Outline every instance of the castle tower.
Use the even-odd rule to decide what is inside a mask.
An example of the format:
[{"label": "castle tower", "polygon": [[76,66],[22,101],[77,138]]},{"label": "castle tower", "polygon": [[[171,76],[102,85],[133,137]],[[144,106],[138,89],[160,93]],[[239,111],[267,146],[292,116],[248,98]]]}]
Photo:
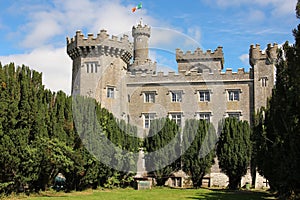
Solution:
[{"label": "castle tower", "polygon": [[274,42],[273,46],[269,43],[264,53],[261,49],[259,44],[253,45],[250,46],[249,55],[249,62],[252,67],[253,89],[253,111],[256,112],[262,107],[266,107],[267,103],[267,99],[271,97],[275,81],[275,63],[277,56],[278,45]]},{"label": "castle tower", "polygon": [[137,26],[133,26],[132,31],[132,35],[134,39],[134,63],[138,64],[142,64],[146,62],[149,58],[148,55],[148,51],[149,41],[151,29],[147,25],[143,26],[142,23],[142,21],[140,21],[140,22]]},{"label": "castle tower", "polygon": [[105,30],[101,30],[95,38],[93,34],[88,34],[86,38],[80,31],[77,31],[74,38],[67,38],[67,52],[73,62],[72,73],[72,95],[79,95],[93,97],[117,117],[122,118],[123,113],[126,113],[126,106],[121,103],[126,101],[124,96],[125,84],[125,78],[128,66],[132,57],[132,44],[129,40],[129,38],[126,34],[119,38],[115,36],[109,36]]},{"label": "castle tower", "polygon": [[132,34],[134,41],[134,42],[133,63],[130,68],[129,71],[136,72],[136,71],[149,72],[153,72],[153,74],[156,70],[156,64],[151,62],[149,58],[149,40],[151,32],[151,28],[150,27],[146,25],[142,25],[142,21],[140,21],[140,22],[137,26],[133,26],[132,30]]},{"label": "castle tower", "polygon": [[223,69],[224,61],[223,47],[219,46],[217,49],[212,52],[211,50],[206,50],[208,51],[204,52],[199,48],[197,48],[194,52],[188,51],[184,54],[182,50],[176,48],[176,60],[178,64],[178,72],[181,73],[187,73],[193,71],[195,71],[202,74],[203,70],[209,70],[209,72],[218,72],[222,70]]}]

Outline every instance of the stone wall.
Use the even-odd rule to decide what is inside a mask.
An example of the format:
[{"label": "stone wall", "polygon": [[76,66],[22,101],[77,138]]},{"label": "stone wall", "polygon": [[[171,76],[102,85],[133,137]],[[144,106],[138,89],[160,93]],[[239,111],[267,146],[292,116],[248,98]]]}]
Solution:
[{"label": "stone wall", "polygon": [[[185,53],[179,49],[176,50],[176,60],[178,64],[178,73],[172,72],[165,74],[161,72],[156,73],[156,63],[148,59],[148,40],[150,36],[150,27],[139,25],[133,28],[134,45],[125,34],[123,37],[109,36],[105,30],[101,30],[96,37],[90,33],[86,37],[78,30],[74,38],[67,38],[67,53],[73,61],[72,72],[72,94],[93,97],[117,117],[137,126],[139,135],[146,136],[148,129],[144,127],[145,114],[154,113],[156,118],[169,117],[176,112],[182,115],[181,124],[184,124],[184,119],[197,118],[199,113],[208,113],[211,121],[217,130],[217,125],[220,119],[228,117],[230,113],[238,113],[240,120],[246,120],[253,123],[253,113],[262,106],[266,105],[267,99],[271,96],[275,78],[275,71],[276,53],[278,48],[278,44],[268,45],[265,52],[261,50],[259,45],[251,45],[249,52],[249,61],[252,68],[247,72],[243,69],[239,69],[235,72],[228,68],[223,72],[224,57],[222,46],[213,51],[208,50],[205,52],[198,48],[193,52],[189,51]],[[227,187],[228,177],[214,166],[209,176],[211,186]],[[199,96],[200,91],[208,91],[210,95],[210,101],[200,101]],[[239,97],[238,101],[229,101],[229,91],[239,91]],[[172,92],[180,92],[183,96],[180,102],[172,102]],[[148,91],[154,93],[155,102],[145,102],[145,95]],[[265,183],[263,177],[257,175],[255,187],[263,187]],[[251,180],[247,174],[242,181],[242,185]],[[113,97],[108,97],[108,89],[113,89]],[[134,62],[130,64],[131,58],[135,54]],[[142,41],[138,45],[137,41]]]}]

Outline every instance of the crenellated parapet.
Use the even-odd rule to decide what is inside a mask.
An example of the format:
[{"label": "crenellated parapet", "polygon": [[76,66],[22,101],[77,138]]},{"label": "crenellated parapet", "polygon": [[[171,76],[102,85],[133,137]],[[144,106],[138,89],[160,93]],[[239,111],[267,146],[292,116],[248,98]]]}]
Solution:
[{"label": "crenellated parapet", "polygon": [[142,23],[140,23],[136,26],[133,26],[132,31],[132,36],[135,37],[137,36],[135,35],[144,35],[148,37],[150,37],[151,32],[151,28],[149,26],[145,25],[143,27]]},{"label": "crenellated parapet", "polygon": [[253,45],[250,46],[249,55],[249,62],[252,67],[260,60],[264,60],[267,65],[272,64],[276,61],[277,58],[278,44],[274,43],[272,46],[272,44],[268,44],[266,49],[264,53],[263,49],[262,51],[259,44]]},{"label": "crenellated parapet", "polygon": [[224,60],[223,47],[219,46],[217,49],[212,52],[211,50],[207,50],[206,52],[203,52],[202,49],[198,48],[192,53],[191,51],[188,51],[185,53],[181,50],[180,49],[176,49],[176,60],[177,62],[188,61],[188,62],[193,61],[221,61],[222,65],[224,64]]},{"label": "crenellated parapet", "polygon": [[209,82],[232,82],[236,81],[240,82],[245,81],[251,81],[251,77],[249,72],[245,72],[244,68],[240,68],[237,72],[233,72],[229,67],[224,73],[220,71],[212,73],[208,69],[204,69],[202,73],[198,73],[197,71],[190,71],[183,73],[168,72],[167,74],[160,72],[154,74],[152,73],[147,73],[137,72],[133,74],[129,72],[127,74],[128,80],[127,78],[127,83],[138,84],[154,83],[165,84],[187,83],[189,84],[195,82],[204,82],[202,83]]},{"label": "crenellated parapet", "polygon": [[106,30],[101,30],[95,38],[93,34],[88,34],[86,38],[81,31],[77,31],[75,37],[71,38],[67,38],[67,52],[69,56],[73,59],[81,56],[82,57],[92,56],[107,55],[118,57],[122,58],[128,65],[133,53],[133,46],[129,39],[127,35],[123,35],[123,36],[119,38],[116,36],[109,36]]}]

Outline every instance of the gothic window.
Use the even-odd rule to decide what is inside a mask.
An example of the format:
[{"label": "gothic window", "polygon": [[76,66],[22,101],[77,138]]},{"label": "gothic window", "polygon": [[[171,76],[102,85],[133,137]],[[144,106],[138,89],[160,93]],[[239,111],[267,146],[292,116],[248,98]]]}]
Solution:
[{"label": "gothic window", "polygon": [[114,87],[107,87],[107,98],[114,98]]},{"label": "gothic window", "polygon": [[171,101],[174,102],[182,102],[182,91],[171,91]]},{"label": "gothic window", "polygon": [[206,90],[202,91],[199,91],[199,95],[201,103],[202,102],[209,102],[210,100],[210,91]]},{"label": "gothic window", "polygon": [[170,115],[169,115],[172,120],[176,122],[175,123],[179,126],[181,126],[182,122],[182,113],[170,113]]},{"label": "gothic window", "polygon": [[151,121],[155,119],[155,113],[145,113],[143,114],[144,122],[144,128],[150,128]]},{"label": "gothic window", "polygon": [[144,95],[144,102],[147,103],[155,103],[155,92],[145,92]]},{"label": "gothic window", "polygon": [[239,101],[240,97],[240,91],[238,90],[228,90],[228,100],[231,101]]}]

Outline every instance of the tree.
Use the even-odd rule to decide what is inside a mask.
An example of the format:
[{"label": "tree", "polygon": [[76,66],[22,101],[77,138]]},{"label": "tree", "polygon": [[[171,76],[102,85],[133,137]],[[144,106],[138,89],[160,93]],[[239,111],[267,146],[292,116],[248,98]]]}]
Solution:
[{"label": "tree", "polygon": [[182,157],[183,170],[191,176],[193,182],[193,186],[197,188],[201,187],[203,178],[209,171],[211,167],[214,162],[215,152],[216,132],[212,124],[204,120],[200,120],[190,119],[191,120],[186,120],[185,125],[183,132],[183,149],[186,150],[183,154]]},{"label": "tree", "polygon": [[[64,92],[60,91],[56,93],[44,89],[42,82],[42,74],[30,69],[25,66],[17,67],[13,63],[3,66],[0,63],[0,149],[1,153],[0,162],[0,192],[8,193],[15,192],[19,192],[26,187],[31,191],[36,191],[45,190],[51,186],[57,173],[62,172],[67,179],[66,184],[67,190],[80,190],[90,187],[103,186],[116,171],[108,165],[101,163],[104,160],[98,160],[92,153],[88,151],[81,139],[86,139],[77,133],[86,133],[89,137],[89,146],[103,149],[107,159],[107,163],[111,163],[118,159],[120,166],[125,168],[134,167],[137,157],[133,153],[125,155],[123,150],[127,150],[131,152],[138,152],[140,141],[136,136],[137,134],[136,127],[128,125],[124,122],[118,122],[113,115],[99,105],[94,99],[78,98],[82,106],[77,110],[73,108],[73,97],[68,97]],[[107,138],[122,150],[120,152],[112,151],[108,152],[105,145],[98,141],[99,135]],[[74,126],[73,119],[74,115],[78,117],[82,120],[93,119],[92,123],[83,123],[83,126],[79,128]],[[132,175],[127,173],[122,173],[117,177],[121,180],[121,184],[126,184]],[[100,123],[102,128],[98,132],[93,125]]]},{"label": "tree", "polygon": [[240,121],[235,118],[224,118],[219,125],[219,130],[221,130],[220,136],[217,145],[217,154],[219,161],[219,165],[221,169],[229,178],[229,189],[236,189],[239,187],[242,176],[246,174],[248,168],[250,163],[251,153],[250,128],[247,121]]},{"label": "tree", "polygon": [[146,170],[156,178],[158,185],[164,185],[165,182],[173,172],[180,169],[180,130],[178,126],[174,121],[167,118],[163,118],[161,119],[156,119],[151,122],[149,132],[149,136],[145,139],[144,143],[145,151],[146,149],[145,158]]},{"label": "tree", "polygon": [[[300,174],[299,170],[300,166],[300,162],[298,158],[300,157],[300,147],[299,149],[300,137],[299,133],[300,127],[300,57],[300,24],[298,24],[297,28],[292,31],[295,38],[295,44],[290,45],[287,41],[278,52],[278,61],[276,66],[277,70],[276,77],[276,83],[267,109],[266,110],[265,118],[260,124],[256,125],[256,140],[257,146],[263,147],[259,153],[258,151],[257,159],[261,159],[258,163],[258,168],[263,175],[268,179],[273,189],[279,191],[280,196],[284,199],[293,198],[298,195],[300,187]],[[296,16],[300,19],[300,1],[298,1],[296,8]],[[265,127],[263,131],[258,128],[262,126]]]}]

